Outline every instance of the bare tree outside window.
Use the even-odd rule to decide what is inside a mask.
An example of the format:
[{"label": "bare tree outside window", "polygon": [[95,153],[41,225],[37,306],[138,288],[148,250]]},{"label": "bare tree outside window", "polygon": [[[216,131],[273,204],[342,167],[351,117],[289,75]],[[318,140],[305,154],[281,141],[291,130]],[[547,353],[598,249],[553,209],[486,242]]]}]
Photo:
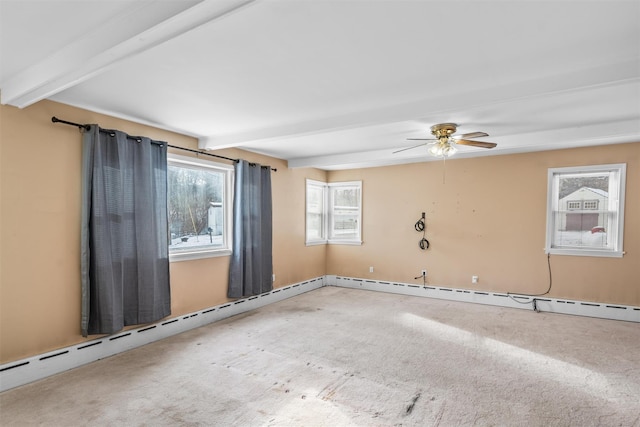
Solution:
[{"label": "bare tree outside window", "polygon": [[188,251],[196,251],[225,248],[227,244],[227,209],[225,196],[229,171],[170,159],[168,170],[168,213],[170,237],[169,248],[172,254]]}]

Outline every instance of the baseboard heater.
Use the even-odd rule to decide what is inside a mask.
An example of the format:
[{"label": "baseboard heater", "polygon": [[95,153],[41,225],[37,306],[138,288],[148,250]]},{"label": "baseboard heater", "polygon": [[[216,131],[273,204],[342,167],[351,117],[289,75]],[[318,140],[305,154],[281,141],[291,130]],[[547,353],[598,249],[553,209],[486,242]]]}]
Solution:
[{"label": "baseboard heater", "polygon": [[0,365],[0,392],[4,391],[54,375],[146,344],[239,314],[325,286],[324,276],[316,278],[273,290],[269,292],[223,304],[176,317],[135,329],[126,330],[119,333],[16,361]]},{"label": "baseboard heater", "polygon": [[428,297],[463,302],[467,302],[522,309],[533,310],[535,301],[535,307],[538,311],[635,322],[640,322],[640,307],[552,298],[544,296],[532,296],[485,291],[478,291],[429,285],[425,286],[412,284],[328,275],[325,278],[326,285],[356,289],[362,289],[414,296]]},{"label": "baseboard heater", "polygon": [[259,295],[223,304],[173,318],[166,319],[158,323],[144,326],[28,358],[0,365],[0,392],[23,385],[165,338],[310,291],[326,286],[331,286],[385,292],[403,295],[425,297],[506,307],[533,310],[533,298],[539,311],[635,322],[640,322],[640,307],[521,295],[434,286],[427,286],[405,283],[326,275],[284,287]]}]

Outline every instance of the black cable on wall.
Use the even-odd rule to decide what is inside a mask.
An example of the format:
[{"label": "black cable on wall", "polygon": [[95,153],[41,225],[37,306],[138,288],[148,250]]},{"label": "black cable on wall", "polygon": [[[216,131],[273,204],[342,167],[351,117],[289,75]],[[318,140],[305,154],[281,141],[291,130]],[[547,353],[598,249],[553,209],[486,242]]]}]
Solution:
[{"label": "black cable on wall", "polygon": [[418,232],[422,232],[423,236],[421,240],[419,241],[419,245],[420,249],[425,250],[429,248],[430,244],[428,240],[426,238],[426,224],[425,220],[426,220],[425,212],[422,212],[422,217],[415,223],[414,227]]}]

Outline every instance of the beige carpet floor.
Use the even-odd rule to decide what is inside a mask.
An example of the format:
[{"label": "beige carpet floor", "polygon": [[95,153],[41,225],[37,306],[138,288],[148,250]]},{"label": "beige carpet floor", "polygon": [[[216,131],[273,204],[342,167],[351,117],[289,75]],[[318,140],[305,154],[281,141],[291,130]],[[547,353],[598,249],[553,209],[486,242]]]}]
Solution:
[{"label": "beige carpet floor", "polygon": [[635,323],[544,313],[332,287],[326,287],[210,325],[0,394],[0,425],[9,426],[459,426],[640,426],[640,325]]}]

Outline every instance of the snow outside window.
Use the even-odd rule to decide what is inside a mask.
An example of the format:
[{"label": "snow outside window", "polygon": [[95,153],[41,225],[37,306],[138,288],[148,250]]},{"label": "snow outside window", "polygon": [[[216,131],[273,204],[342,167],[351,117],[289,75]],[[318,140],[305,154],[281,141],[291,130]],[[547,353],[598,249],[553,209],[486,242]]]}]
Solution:
[{"label": "snow outside window", "polygon": [[551,254],[612,257],[623,257],[623,248],[624,204],[626,173],[626,164],[613,164],[579,167],[553,168],[548,170],[548,186],[546,252]]},{"label": "snow outside window", "polygon": [[231,166],[183,156],[168,155],[168,190],[169,246],[170,260],[175,261],[226,255],[231,254],[231,185],[233,170]]}]

